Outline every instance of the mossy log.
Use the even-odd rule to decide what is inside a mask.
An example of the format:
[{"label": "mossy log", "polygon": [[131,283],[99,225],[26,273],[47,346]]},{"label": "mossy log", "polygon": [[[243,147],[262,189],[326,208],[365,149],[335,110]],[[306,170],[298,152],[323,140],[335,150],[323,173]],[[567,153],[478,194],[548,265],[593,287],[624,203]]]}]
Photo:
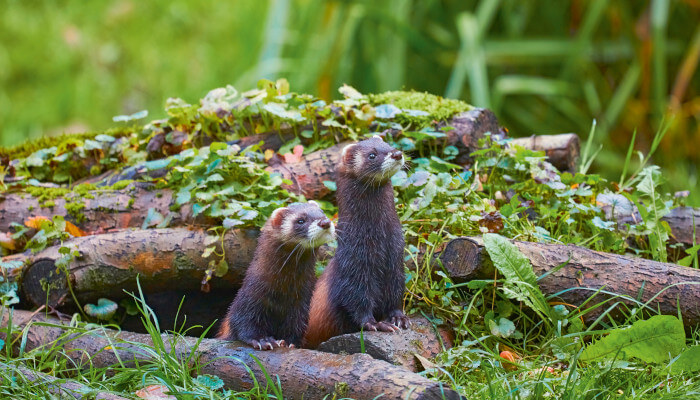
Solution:
[{"label": "mossy log", "polygon": [[[226,388],[237,390],[248,390],[255,386],[255,380],[264,384],[266,377],[261,367],[274,379],[279,378],[285,398],[300,399],[319,399],[330,394],[338,397],[362,399],[384,398],[389,399],[459,399],[458,393],[439,383],[383,361],[374,359],[367,354],[339,355],[304,349],[277,349],[273,351],[257,351],[247,346],[214,339],[199,339],[192,337],[176,337],[163,334],[164,352],[174,353],[178,359],[195,361],[199,368],[192,373],[216,375],[223,380]],[[25,351],[47,346],[54,346],[59,337],[63,350],[61,354],[80,368],[117,368],[121,365],[132,367],[136,361],[141,365],[150,361],[149,353],[142,350],[142,345],[153,346],[152,336],[124,331],[119,332],[103,328],[77,332],[65,338],[66,329],[75,329],[60,326],[57,320],[49,318],[51,325],[35,324],[27,325],[31,320],[46,321],[46,317],[15,309],[12,323],[28,330]],[[7,329],[0,329],[0,336],[10,342],[5,336]],[[3,328],[8,323],[3,319]]]},{"label": "mossy log", "polygon": [[440,327],[433,326],[431,322],[425,318],[417,316],[411,316],[411,327],[407,330],[403,330],[395,334],[390,334],[383,332],[367,332],[346,334],[334,337],[320,344],[317,350],[339,354],[350,354],[361,353],[363,344],[365,353],[370,354],[373,358],[386,361],[394,365],[399,365],[417,373],[425,369],[416,355],[428,359],[432,359],[439,353],[453,346],[454,336],[450,330]]},{"label": "mossy log", "polygon": [[[23,192],[7,193],[0,195],[0,232],[9,232],[11,223],[23,224],[28,218],[35,216],[44,216],[50,218],[56,215],[62,216],[88,233],[99,233],[117,229],[133,227],[141,227],[148,216],[150,208],[166,217],[171,212],[170,207],[174,202],[173,192],[169,190],[148,190],[148,184],[132,184],[122,190],[98,191],[90,191],[86,196],[74,197],[79,194],[71,194],[65,197],[61,196],[41,202],[35,197]],[[171,215],[171,226],[178,226],[194,222],[190,208],[186,206]],[[76,204],[81,206],[73,208]]]},{"label": "mossy log", "polygon": [[[629,299],[635,299],[664,314],[677,315],[680,310],[685,326],[694,327],[700,324],[700,270],[633,257],[595,251],[576,246],[512,241],[529,260],[537,276],[547,275],[538,281],[540,288],[544,294],[553,296],[578,307],[602,289],[586,307],[591,306],[601,301],[622,295],[613,300],[622,302],[632,307],[640,308]],[[494,267],[480,237],[464,237],[451,240],[438,256],[449,276],[457,282],[479,279],[494,279]]]},{"label": "mossy log", "polygon": [[12,385],[27,386],[34,388],[44,388],[50,393],[61,399],[66,398],[80,400],[84,399],[105,400],[127,400],[126,398],[106,392],[96,390],[72,380],[57,378],[53,376],[32,370],[22,366],[18,367],[9,365],[5,363],[0,362],[0,369],[3,370],[2,376],[13,379],[13,382],[0,380],[0,384],[8,387]]},{"label": "mossy log", "polygon": [[[101,297],[117,299],[125,296],[124,290],[137,292],[137,275],[143,293],[153,293],[176,289],[198,291],[211,260],[220,261],[220,257],[213,255],[205,259],[202,254],[208,246],[206,231],[181,228],[170,229],[126,230],[105,234],[75,238],[64,245],[78,250],[81,255],[69,263],[67,276],[64,270],[57,270],[56,261],[61,257],[60,246],[50,247],[26,259],[20,287],[22,296],[35,306],[46,304],[55,307],[72,300],[69,288],[81,303],[92,302]],[[216,253],[222,254],[221,246],[223,242],[228,270],[223,277],[211,277],[210,289],[229,289],[238,287],[252,258],[257,243],[258,229],[244,230],[229,230],[222,239],[215,242]]]}]

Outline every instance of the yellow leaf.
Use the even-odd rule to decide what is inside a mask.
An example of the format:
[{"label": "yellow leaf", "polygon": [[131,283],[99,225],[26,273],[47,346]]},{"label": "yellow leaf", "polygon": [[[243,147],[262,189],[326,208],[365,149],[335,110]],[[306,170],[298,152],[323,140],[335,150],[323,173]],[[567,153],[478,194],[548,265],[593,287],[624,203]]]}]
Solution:
[{"label": "yellow leaf", "polygon": [[74,237],[78,237],[87,236],[87,233],[82,230],[67,220],[65,223],[65,230]]},{"label": "yellow leaf", "polygon": [[39,230],[40,228],[41,230],[41,223],[44,221],[50,221],[49,217],[43,216],[34,216],[26,219],[24,223],[27,227]]}]

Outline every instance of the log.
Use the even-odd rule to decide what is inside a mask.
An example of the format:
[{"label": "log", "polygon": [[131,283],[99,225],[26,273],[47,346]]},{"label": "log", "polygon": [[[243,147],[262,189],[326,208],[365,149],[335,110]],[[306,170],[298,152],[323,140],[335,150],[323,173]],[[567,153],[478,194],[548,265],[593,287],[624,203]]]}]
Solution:
[{"label": "log", "polygon": [[[339,355],[303,349],[277,349],[273,351],[258,351],[246,346],[214,339],[199,339],[192,337],[179,337],[163,334],[161,338],[164,345],[163,351],[183,360],[190,359],[194,350],[197,356],[191,358],[193,373],[217,375],[223,380],[226,388],[237,390],[249,390],[254,384],[252,373],[257,381],[264,385],[267,379],[253,355],[274,381],[278,376],[285,398],[322,398],[329,394],[347,398],[370,399],[380,396],[389,399],[460,399],[459,394],[444,385],[383,361],[374,359],[367,354]],[[120,360],[128,367],[137,361],[142,364],[152,360],[150,354],[142,350],[143,345],[153,346],[152,336],[124,331],[119,332],[103,328],[88,330],[57,326],[58,321],[15,309],[12,322],[28,330],[25,348],[30,350],[46,346],[57,346],[54,342],[66,333],[67,328],[81,332],[59,339],[64,351],[60,353],[82,368],[119,368]],[[52,325],[36,324],[26,325],[31,319],[50,322]],[[6,339],[6,329],[1,329],[0,337]],[[6,311],[3,326],[7,324]]]},{"label": "log", "polygon": [[[540,288],[545,295],[555,295],[563,301],[577,306],[582,304],[601,288],[608,292],[647,302],[653,310],[659,310],[662,314],[677,315],[680,309],[685,325],[691,327],[700,324],[700,270],[633,257],[595,251],[576,246],[512,241],[530,261],[537,276],[548,275],[539,281]],[[481,237],[462,237],[451,240],[438,257],[449,276],[458,283],[474,279],[493,279],[494,269]],[[589,306],[612,297],[605,293],[599,293]],[[618,298],[631,306],[633,302]],[[561,264],[567,264],[562,268],[553,272]]]},{"label": "log", "polygon": [[[23,224],[28,218],[35,216],[44,216],[50,218],[56,215],[62,216],[86,232],[95,233],[132,227],[141,227],[148,215],[149,209],[153,209],[165,217],[171,212],[169,208],[174,202],[173,192],[169,190],[147,190],[147,185],[139,184],[132,184],[125,189],[110,191],[90,191],[89,195],[79,200],[85,207],[79,211],[80,217],[72,216],[67,210],[67,204],[71,203],[71,195],[52,199],[54,206],[44,208],[38,199],[26,193],[7,193],[0,196],[0,232],[9,232],[11,223]],[[179,226],[194,222],[189,207],[183,206],[179,211],[172,214],[171,226]]]},{"label": "log", "polygon": [[388,362],[394,365],[399,365],[414,372],[419,372],[425,369],[415,354],[427,359],[431,359],[444,350],[453,347],[454,336],[450,330],[436,327],[423,317],[411,316],[412,326],[407,330],[403,330],[396,334],[389,334],[382,332],[369,332],[345,334],[331,338],[318,346],[316,350],[338,354],[352,354],[361,353],[363,341],[365,352],[374,358]]},{"label": "log", "polygon": [[549,162],[562,172],[566,172],[575,173],[580,156],[580,141],[578,135],[571,133],[566,134],[550,135],[534,135],[529,137],[515,138],[510,141],[510,145],[518,145],[531,150],[540,151],[544,151]]},{"label": "log", "polygon": [[[54,308],[72,300],[68,284],[69,280],[74,294],[80,303],[93,302],[102,296],[113,300],[125,297],[124,290],[137,292],[137,277],[144,293],[155,293],[174,289],[198,291],[211,259],[218,261],[219,257],[202,258],[206,246],[207,233],[201,230],[190,230],[182,228],[144,230],[126,230],[105,234],[75,238],[65,244],[70,247],[78,249],[81,255],[70,263],[68,280],[64,271],[57,271],[56,262],[61,256],[59,246],[50,247],[26,259],[21,281],[21,294],[34,306],[46,304]],[[211,289],[233,289],[239,286],[255,250],[259,231],[255,229],[227,231],[223,238],[228,271],[222,278],[211,277]],[[216,242],[217,252],[221,254],[220,242]]]},{"label": "log", "polygon": [[60,379],[47,374],[31,370],[22,366],[12,366],[0,361],[0,368],[3,372],[2,376],[17,379],[13,382],[3,382],[0,378],[0,384],[8,386],[12,384],[22,386],[41,387],[45,387],[48,392],[60,398],[67,398],[80,400],[84,399],[107,400],[127,400],[126,398],[109,393],[99,391],[74,381],[66,379]]}]

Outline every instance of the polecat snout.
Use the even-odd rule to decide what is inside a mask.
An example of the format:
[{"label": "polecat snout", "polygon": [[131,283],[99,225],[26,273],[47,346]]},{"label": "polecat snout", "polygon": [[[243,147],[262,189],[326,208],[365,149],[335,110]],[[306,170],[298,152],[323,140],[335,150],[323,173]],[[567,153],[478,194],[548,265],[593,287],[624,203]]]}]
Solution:
[{"label": "polecat snout", "polygon": [[307,203],[297,203],[275,210],[263,227],[253,259],[246,273],[243,283],[223,320],[217,337],[228,340],[240,340],[258,349],[264,350],[284,346],[300,346],[308,321],[309,305],[315,281],[315,248],[334,239],[335,235],[334,225],[324,214],[316,202],[311,201]]},{"label": "polecat snout", "polygon": [[339,219],[337,228],[338,246],[334,257],[329,263],[317,284],[312,299],[308,330],[305,336],[305,346],[315,347],[329,337],[362,329],[393,332],[401,328],[407,328],[411,324],[402,310],[402,301],[405,288],[405,278],[403,266],[404,239],[400,221],[395,210],[393,189],[389,179],[404,166],[403,153],[386,143],[378,136],[344,147],[337,171],[337,188],[336,197],[339,209]]}]

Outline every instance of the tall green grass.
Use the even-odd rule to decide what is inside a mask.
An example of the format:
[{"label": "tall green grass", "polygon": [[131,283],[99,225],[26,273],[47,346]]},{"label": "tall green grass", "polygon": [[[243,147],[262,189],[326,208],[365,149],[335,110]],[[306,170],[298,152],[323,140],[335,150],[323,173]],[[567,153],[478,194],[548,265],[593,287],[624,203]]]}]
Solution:
[{"label": "tall green grass", "polygon": [[[700,98],[700,78],[696,71],[700,54],[700,31],[696,27],[700,12],[697,2],[658,0],[632,2],[584,1],[455,0],[441,1],[396,0],[374,1],[273,0],[256,2],[170,1],[138,2],[131,0],[86,3],[73,0],[54,2],[3,1],[0,22],[0,145],[14,144],[27,138],[67,130],[103,129],[112,126],[111,116],[147,109],[157,117],[167,96],[178,96],[194,102],[210,89],[231,82],[240,89],[252,88],[260,77],[288,77],[294,91],[315,93],[324,98],[334,97],[336,88],[347,82],[365,93],[406,88],[463,98],[478,106],[491,107],[514,136],[574,132],[585,136],[593,119],[599,121],[596,143],[605,145],[593,167],[612,178],[619,176],[633,131],[637,130],[636,149],[647,152],[663,119],[670,121],[669,131],[656,153],[654,163],[664,166],[673,190],[696,188],[700,141],[697,103]],[[689,202],[700,205],[700,195],[695,189]]]}]

